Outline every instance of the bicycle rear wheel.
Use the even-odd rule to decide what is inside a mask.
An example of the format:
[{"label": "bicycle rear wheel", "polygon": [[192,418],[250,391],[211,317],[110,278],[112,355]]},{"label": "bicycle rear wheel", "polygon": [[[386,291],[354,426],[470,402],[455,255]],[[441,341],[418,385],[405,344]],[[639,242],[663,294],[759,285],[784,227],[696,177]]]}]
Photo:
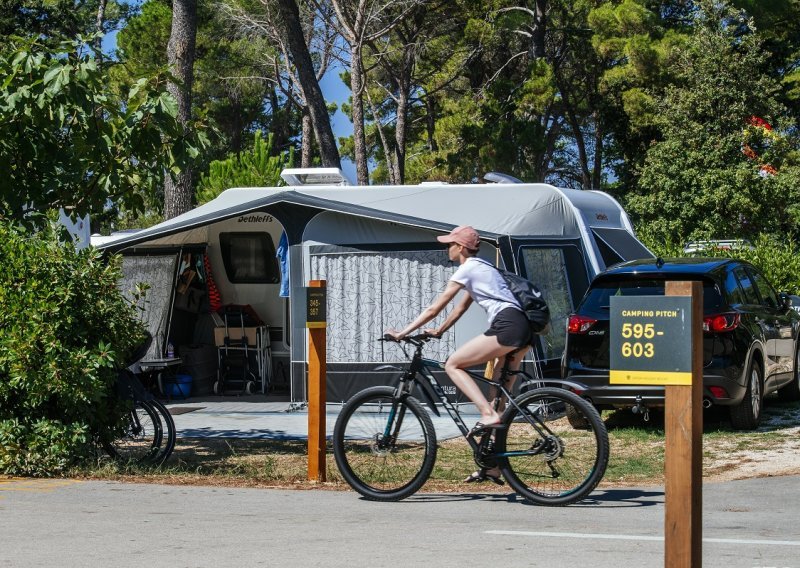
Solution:
[{"label": "bicycle rear wheel", "polygon": [[437,443],[433,424],[427,412],[415,398],[409,397],[398,400],[394,398],[394,389],[390,387],[373,387],[356,394],[343,408],[336,422],[333,439],[334,453],[337,465],[343,477],[352,488],[367,499],[381,501],[397,501],[409,496],[418,490],[430,476],[437,455]]},{"label": "bicycle rear wheel", "polygon": [[[502,417],[509,429],[497,431],[495,445],[501,470],[509,485],[519,494],[532,503],[549,506],[562,506],[582,500],[598,485],[606,470],[609,452],[609,444],[606,429],[596,409],[585,400],[571,392],[560,388],[539,388],[513,399],[520,411],[511,404]],[[581,428],[574,428],[571,423],[576,417],[580,418]]]},{"label": "bicycle rear wheel", "polygon": [[170,456],[174,449],[176,438],[176,430],[174,421],[168,409],[159,401],[155,399],[147,401],[157,413],[162,424],[163,440],[158,452],[152,460],[154,464],[159,465],[163,464]]},{"label": "bicycle rear wheel", "polygon": [[115,440],[103,442],[103,448],[111,457],[124,462],[153,463],[158,456],[163,439],[163,431],[161,421],[158,413],[148,401],[136,401],[133,407],[128,413],[122,434]]}]

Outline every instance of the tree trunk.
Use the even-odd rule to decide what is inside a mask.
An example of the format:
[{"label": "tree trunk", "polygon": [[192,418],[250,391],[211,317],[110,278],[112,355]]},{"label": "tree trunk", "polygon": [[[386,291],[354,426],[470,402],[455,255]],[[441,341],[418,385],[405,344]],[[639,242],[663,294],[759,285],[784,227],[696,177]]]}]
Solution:
[{"label": "tree trunk", "polygon": [[326,104],[319,85],[300,22],[299,10],[295,0],[276,0],[279,9],[284,30],[292,60],[296,69],[306,103],[308,107],[320,152],[321,161],[323,166],[341,168],[340,158],[331,126]]},{"label": "tree trunk", "polygon": [[[107,2],[107,0],[100,0],[99,2],[96,20],[96,32],[101,33],[103,32],[103,27],[105,20],[105,13]],[[96,40],[95,45],[97,52],[98,59],[102,60],[102,38],[98,37]]]},{"label": "tree trunk", "polygon": [[360,46],[356,43],[351,49],[351,76],[352,118],[354,130],[354,149],[357,180],[357,185],[369,185],[369,175],[367,161],[367,153],[365,132],[363,98],[363,84],[364,72]]},{"label": "tree trunk", "polygon": [[395,165],[395,154],[394,149],[390,148],[389,144],[379,117],[368,91],[366,91],[367,99],[379,137],[383,146],[388,174],[388,182],[392,185],[399,185],[400,183],[397,173],[397,169]]},{"label": "tree trunk", "polygon": [[413,61],[406,61],[406,66],[399,79],[398,98],[396,116],[395,141],[395,150],[397,170],[398,184],[403,184],[405,180],[405,169],[407,138],[407,124],[409,101],[411,88],[410,79],[411,66],[413,66]]},{"label": "tree trunk", "polygon": [[310,167],[312,163],[313,126],[311,116],[308,105],[302,107],[302,130],[301,153],[301,167],[306,168]]},{"label": "tree trunk", "polygon": [[230,102],[231,117],[230,140],[230,150],[238,155],[242,150],[243,145],[242,134],[245,126],[244,121],[244,116],[242,108],[241,99],[238,93],[229,93],[228,98]]},{"label": "tree trunk", "polygon": [[427,143],[429,151],[434,152],[438,152],[438,145],[435,140],[436,108],[435,101],[431,95],[425,95],[426,119]]},{"label": "tree trunk", "polygon": [[[191,93],[193,82],[193,68],[195,52],[197,25],[197,0],[173,0],[173,12],[171,32],[167,50],[168,64],[173,75],[181,84],[168,82],[167,89],[178,101],[178,119],[185,131],[191,119]],[[165,181],[164,211],[165,219],[169,219],[189,211],[192,207],[193,177],[192,167],[186,167],[174,178],[168,174]]]},{"label": "tree trunk", "polygon": [[603,149],[603,131],[601,127],[599,112],[595,111],[594,113],[595,125],[595,132],[594,136],[595,140],[595,146],[592,176],[592,185],[590,189],[600,190],[602,179]]},{"label": "tree trunk", "polygon": [[531,50],[533,58],[542,60],[545,56],[545,42],[547,23],[547,0],[536,0],[533,9],[535,13],[531,40]]},{"label": "tree trunk", "polygon": [[571,129],[578,152],[581,181],[582,189],[591,189],[592,180],[584,135],[574,109],[578,103],[574,103],[566,86],[557,80],[556,83],[563,100],[563,114]]},{"label": "tree trunk", "polygon": [[567,119],[570,124],[578,151],[579,159],[579,164],[581,176],[581,185],[583,190],[591,189],[592,180],[590,171],[588,165],[588,156],[586,150],[585,140],[576,116],[573,110],[569,109],[566,114]]},{"label": "tree trunk", "polygon": [[290,145],[293,134],[289,125],[287,117],[291,115],[293,98],[288,97],[283,107],[282,105],[276,88],[269,88],[267,96],[271,110],[271,132],[273,135],[273,147],[277,149],[281,149]]}]

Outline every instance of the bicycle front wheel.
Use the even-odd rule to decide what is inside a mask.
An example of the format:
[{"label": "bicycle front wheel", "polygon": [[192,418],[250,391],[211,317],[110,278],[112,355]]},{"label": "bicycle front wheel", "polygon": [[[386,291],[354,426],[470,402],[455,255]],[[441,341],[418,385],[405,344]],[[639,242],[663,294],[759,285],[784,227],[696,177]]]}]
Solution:
[{"label": "bicycle front wheel", "polygon": [[153,463],[158,456],[163,438],[163,431],[161,421],[158,413],[149,402],[141,401],[136,401],[133,407],[129,412],[124,425],[124,430],[116,439],[109,442],[103,442],[103,447],[111,457],[124,462]]},{"label": "bicycle front wheel", "polygon": [[509,428],[497,431],[495,445],[501,471],[511,487],[528,501],[539,505],[558,506],[570,504],[584,499],[600,482],[606,470],[609,452],[607,431],[596,409],[589,403],[572,392],[559,388],[539,388],[513,399],[518,408],[511,404],[502,417]]},{"label": "bicycle front wheel", "polygon": [[336,422],[333,439],[334,453],[337,465],[343,477],[353,489],[368,499],[379,501],[396,501],[410,496],[422,486],[430,475],[436,458],[437,444],[434,428],[430,417],[419,401],[410,396],[400,399],[394,398],[394,389],[390,387],[373,387],[356,394],[343,408]]}]

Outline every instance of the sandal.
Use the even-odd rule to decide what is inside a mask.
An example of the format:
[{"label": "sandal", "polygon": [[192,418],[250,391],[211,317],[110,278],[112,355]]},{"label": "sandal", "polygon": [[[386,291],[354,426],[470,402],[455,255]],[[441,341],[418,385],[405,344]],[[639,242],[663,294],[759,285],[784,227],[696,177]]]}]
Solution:
[{"label": "sandal", "polygon": [[487,469],[481,469],[474,472],[470,475],[463,481],[466,483],[473,483],[486,481],[490,481],[494,483],[499,486],[503,486],[505,484],[504,480],[497,476],[487,473]]}]

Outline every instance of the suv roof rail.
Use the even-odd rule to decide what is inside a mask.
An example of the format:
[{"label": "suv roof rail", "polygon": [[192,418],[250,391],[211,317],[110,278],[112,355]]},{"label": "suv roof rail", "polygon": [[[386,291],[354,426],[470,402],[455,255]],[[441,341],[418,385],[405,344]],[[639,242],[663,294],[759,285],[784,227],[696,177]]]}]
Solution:
[{"label": "suv roof rail", "polygon": [[709,250],[715,248],[726,250],[745,249],[753,249],[753,246],[748,239],[714,239],[710,240],[705,240],[689,241],[684,245],[683,252],[687,254],[697,253]]}]

